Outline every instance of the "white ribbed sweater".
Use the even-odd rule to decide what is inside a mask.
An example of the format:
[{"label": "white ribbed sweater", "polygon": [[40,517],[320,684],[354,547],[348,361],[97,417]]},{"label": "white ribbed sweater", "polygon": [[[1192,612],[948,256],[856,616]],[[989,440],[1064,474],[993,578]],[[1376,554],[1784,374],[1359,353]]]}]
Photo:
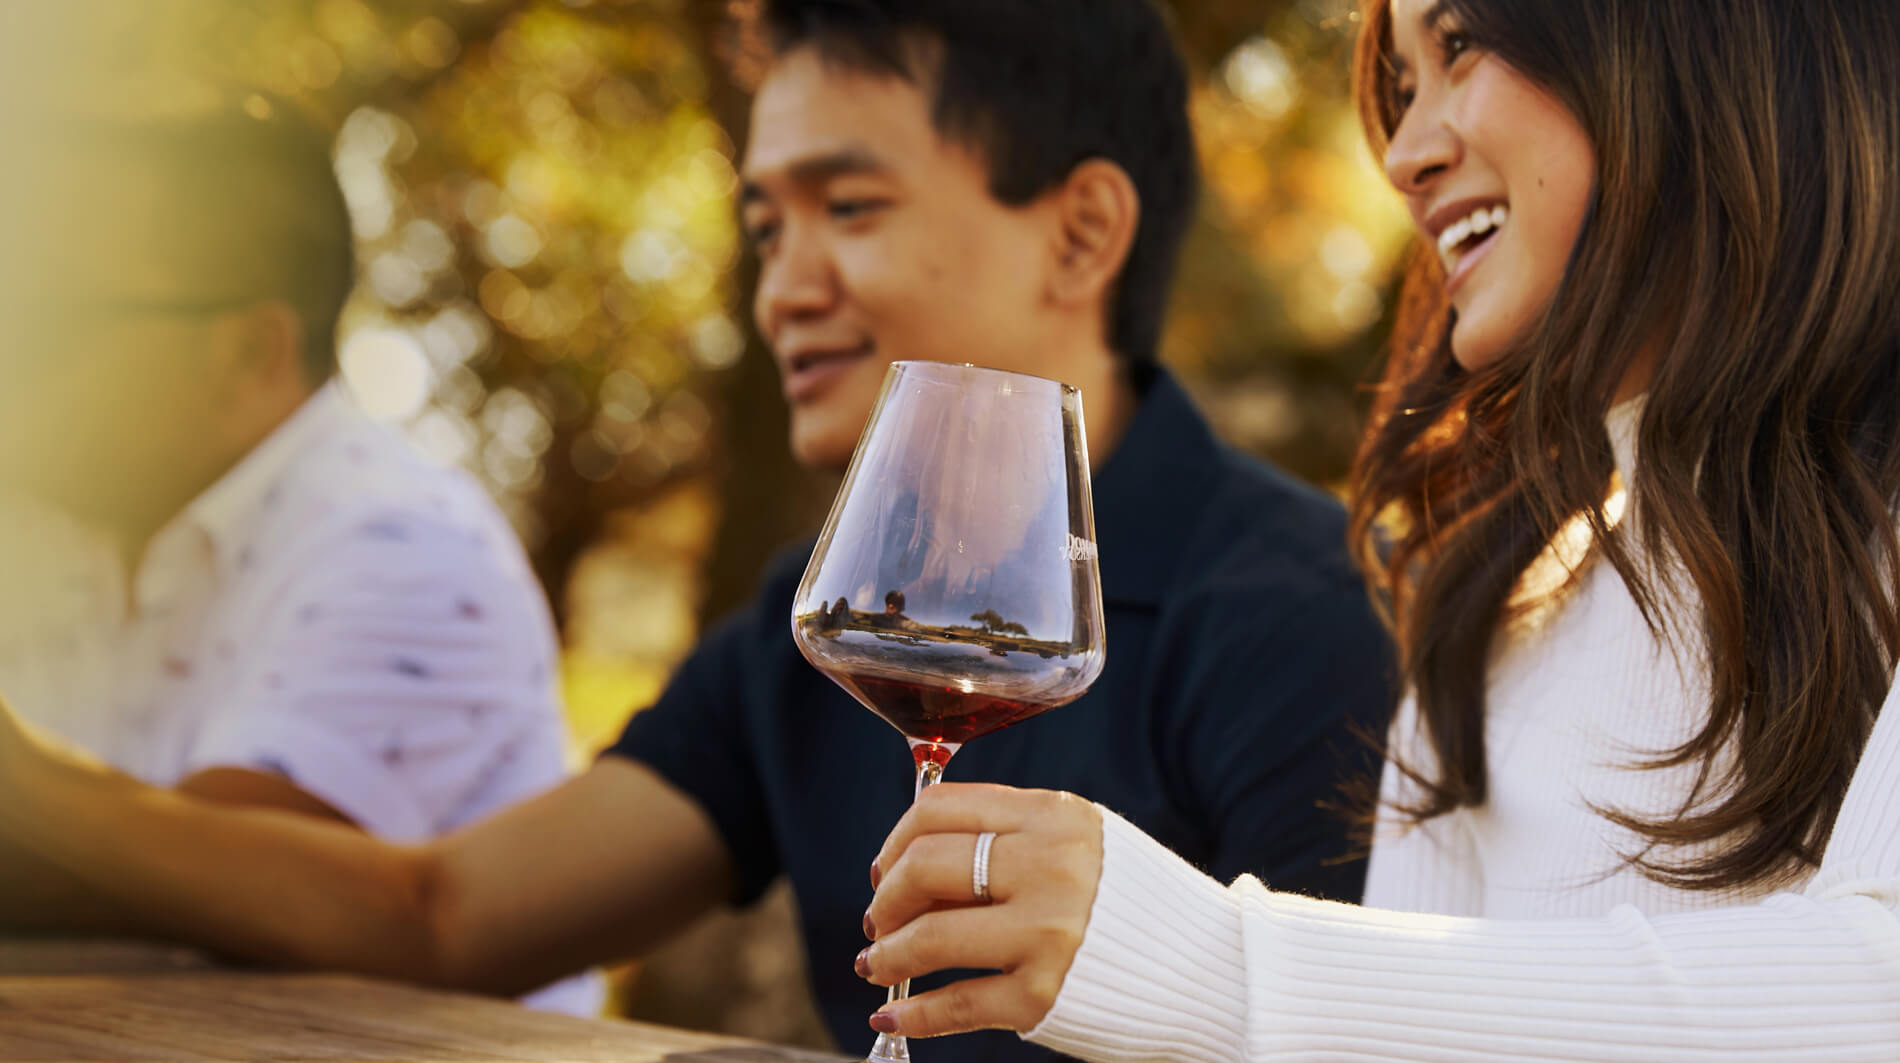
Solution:
[{"label": "white ribbed sweater", "polygon": [[[1051,1012],[1028,1039],[1085,1059],[1197,1061],[1548,1061],[1886,1063],[1900,1062],[1900,687],[1888,696],[1818,871],[1785,892],[1720,895],[1666,889],[1619,864],[1636,839],[1612,827],[1591,805],[1654,813],[1671,810],[1686,792],[1687,773],[1632,768],[1641,755],[1678,745],[1702,719],[1705,692],[1693,661],[1680,662],[1651,637],[1614,569],[1596,562],[1555,612],[1515,632],[1492,666],[1488,721],[1490,803],[1375,844],[1364,908],[1272,893],[1250,877],[1223,888],[1105,809],[1103,874],[1084,941]],[[1393,729],[1398,748],[1421,753],[1409,704]],[[1611,421],[1624,469],[1635,410]],[[1401,790],[1396,772],[1387,769],[1386,794]]]}]

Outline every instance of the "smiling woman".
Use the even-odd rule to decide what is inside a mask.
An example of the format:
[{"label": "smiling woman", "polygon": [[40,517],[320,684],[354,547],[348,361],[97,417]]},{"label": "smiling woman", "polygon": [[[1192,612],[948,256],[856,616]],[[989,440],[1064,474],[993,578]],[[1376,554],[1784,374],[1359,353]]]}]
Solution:
[{"label": "smiling woman", "polygon": [[[1780,881],[1818,859],[1875,709],[1886,694],[1899,625],[1881,571],[1892,555],[1896,401],[1891,326],[1879,309],[1891,287],[1900,200],[1876,174],[1895,149],[1891,59],[1846,34],[1882,39],[1897,31],[1876,3],[1842,0],[1799,15],[1748,3],[1713,23],[1608,2],[1539,5],[1534,16],[1513,3],[1398,1],[1374,12],[1361,46],[1368,125],[1428,237],[1463,207],[1445,197],[1504,196],[1511,219],[1495,236],[1413,276],[1413,304],[1359,468],[1357,514],[1363,563],[1388,581],[1437,764],[1418,812],[1426,817],[1485,802],[1485,659],[1521,574],[1566,520],[1587,519],[1651,627],[1671,625],[1671,595],[1690,591],[1705,615],[1672,634],[1701,641],[1707,663],[1704,722],[1641,752],[1704,763],[1738,737],[1787,729],[1789,745],[1741,742],[1733,778],[1707,778],[1692,791],[1695,815],[1609,812],[1658,847],[1636,860],[1664,880],[1701,889]],[[1643,461],[1630,479],[1641,539],[1610,535],[1599,513],[1613,467],[1603,419],[1612,402],[1642,394],[1624,420]],[[1409,518],[1392,540],[1374,544],[1373,523],[1396,510]],[[1768,79],[1739,94],[1726,78],[1742,68]],[[1674,559],[1660,574],[1637,553]],[[1701,853],[1668,849],[1726,841]]]},{"label": "smiling woman", "polygon": [[[1900,198],[1887,174],[1900,148],[1900,23],[1884,0],[1746,0],[1694,7],[1637,0],[1373,0],[1366,8],[1358,79],[1369,133],[1415,217],[1422,247],[1356,476],[1354,542],[1375,589],[1391,606],[1410,695],[1393,729],[1363,910],[1273,892],[1246,877],[1223,889],[1108,812],[1058,794],[949,787],[927,795],[885,843],[863,970],[879,985],[949,966],[999,971],[889,1008],[873,1024],[913,1035],[995,1024],[1084,1059],[1889,1060],[1900,1037],[1895,897],[1900,897],[1900,586],[1900,316]],[[975,838],[994,832],[984,875],[993,905],[971,908]],[[1609,504],[1620,480],[1629,511]]]},{"label": "smiling woman", "polygon": [[1597,166],[1591,138],[1570,110],[1499,54],[1479,47],[1447,4],[1399,0],[1394,5],[1384,109],[1396,120],[1383,160],[1389,179],[1405,199],[1424,238],[1435,244],[1444,276],[1441,293],[1454,310],[1451,353],[1469,370],[1490,364],[1541,315],[1568,264],[1593,196]]}]

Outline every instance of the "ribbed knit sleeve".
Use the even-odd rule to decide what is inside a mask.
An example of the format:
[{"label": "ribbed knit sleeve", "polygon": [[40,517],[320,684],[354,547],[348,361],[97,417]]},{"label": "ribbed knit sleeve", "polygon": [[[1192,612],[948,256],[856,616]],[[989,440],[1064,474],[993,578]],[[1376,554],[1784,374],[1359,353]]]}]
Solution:
[{"label": "ribbed knit sleeve", "polygon": [[[1246,1024],[1246,961],[1238,894],[1212,880],[1108,809],[1099,807],[1103,823],[1104,866],[1083,944],[1065,978],[1058,1000],[1042,1024],[1025,1038],[1066,1053],[1092,1059],[1194,1061],[1198,1063],[1229,1063],[1238,1058]],[[1250,875],[1238,882],[1256,883]]]},{"label": "ribbed knit sleeve", "polygon": [[1216,1061],[1561,1061],[1891,1063],[1900,1057],[1900,694],[1891,693],[1846,798],[1822,867],[1801,892],[1772,895],[1754,904],[1651,916],[1624,905],[1596,918],[1512,921],[1365,909],[1271,893],[1246,877],[1223,891],[1112,815],[1104,819],[1104,868],[1088,931],[1054,1008],[1029,1039],[1086,1059]]}]

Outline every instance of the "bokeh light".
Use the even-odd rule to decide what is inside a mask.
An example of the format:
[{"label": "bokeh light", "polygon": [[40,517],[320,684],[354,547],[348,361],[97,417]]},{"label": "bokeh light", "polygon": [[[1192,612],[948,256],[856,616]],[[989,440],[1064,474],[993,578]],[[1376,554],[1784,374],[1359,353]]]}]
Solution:
[{"label": "bokeh light", "polygon": [[421,344],[405,330],[385,327],[355,331],[344,343],[339,354],[339,366],[343,379],[362,408],[373,417],[388,421],[404,422],[422,410],[431,393],[431,375],[427,356]]}]

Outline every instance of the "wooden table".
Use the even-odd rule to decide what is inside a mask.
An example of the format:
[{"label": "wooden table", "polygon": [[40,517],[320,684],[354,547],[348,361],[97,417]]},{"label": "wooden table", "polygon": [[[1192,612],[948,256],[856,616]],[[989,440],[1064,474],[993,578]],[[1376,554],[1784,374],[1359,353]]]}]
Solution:
[{"label": "wooden table", "polygon": [[[346,975],[257,973],[203,968],[177,953],[170,969],[150,969],[151,951],[105,945],[83,950],[9,942],[0,947],[0,989],[0,1060],[72,1063],[83,1061],[195,1063],[260,1061],[515,1063],[520,1060],[616,1063],[840,1063],[846,1058],[637,1023],[572,1017],[533,1011],[499,999],[423,989]],[[88,962],[116,961],[120,969],[109,973],[42,973],[49,968],[68,972]]]}]

